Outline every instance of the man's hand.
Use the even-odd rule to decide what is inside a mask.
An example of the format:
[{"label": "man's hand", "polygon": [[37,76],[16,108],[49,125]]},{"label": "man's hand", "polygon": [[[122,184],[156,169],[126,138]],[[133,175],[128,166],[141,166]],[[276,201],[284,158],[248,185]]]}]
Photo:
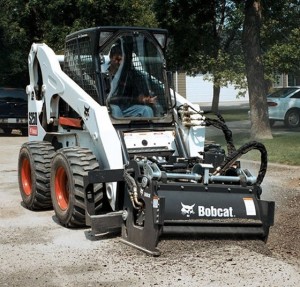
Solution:
[{"label": "man's hand", "polygon": [[157,96],[153,97],[149,96],[141,95],[139,97],[139,102],[145,104],[155,104],[156,102]]}]

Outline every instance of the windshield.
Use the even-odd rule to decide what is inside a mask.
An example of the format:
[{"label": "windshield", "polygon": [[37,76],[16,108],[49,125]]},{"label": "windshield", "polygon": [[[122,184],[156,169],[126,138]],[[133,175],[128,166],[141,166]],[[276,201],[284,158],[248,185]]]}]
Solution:
[{"label": "windshield", "polygon": [[101,70],[106,76],[109,83],[109,88],[107,92],[107,104],[113,117],[117,118],[132,117],[144,117],[148,118],[159,117],[163,117],[167,112],[167,108],[168,104],[165,96],[164,61],[163,54],[154,42],[143,34],[128,34],[120,36],[110,45],[109,45],[101,56],[102,65]]},{"label": "windshield", "polygon": [[297,88],[283,88],[279,89],[272,93],[268,95],[268,98],[284,98],[288,96],[292,93],[296,91],[297,90],[299,89]]},{"label": "windshield", "polygon": [[0,91],[0,99],[1,101],[20,102],[27,102],[27,95],[25,91],[26,90],[21,89],[7,88],[1,88]]}]

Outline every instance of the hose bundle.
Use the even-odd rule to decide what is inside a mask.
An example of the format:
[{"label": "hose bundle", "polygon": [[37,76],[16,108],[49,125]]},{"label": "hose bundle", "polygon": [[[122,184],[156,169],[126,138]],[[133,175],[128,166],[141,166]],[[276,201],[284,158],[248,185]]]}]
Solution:
[{"label": "hose bundle", "polygon": [[[237,150],[233,142],[232,131],[228,127],[224,119],[218,112],[216,115],[219,119],[212,119],[207,117],[203,117],[206,126],[212,126],[222,130],[226,141],[228,154],[224,161],[218,169],[218,173],[224,174],[226,170],[232,166],[241,156],[247,153],[252,150],[258,150],[261,154],[261,163],[257,178],[256,184],[259,185],[261,184],[265,176],[267,169],[267,161],[268,163],[267,154],[267,150],[263,144],[256,141],[251,141],[243,145]],[[194,107],[189,106],[193,111],[200,114],[201,113],[193,108]]]}]

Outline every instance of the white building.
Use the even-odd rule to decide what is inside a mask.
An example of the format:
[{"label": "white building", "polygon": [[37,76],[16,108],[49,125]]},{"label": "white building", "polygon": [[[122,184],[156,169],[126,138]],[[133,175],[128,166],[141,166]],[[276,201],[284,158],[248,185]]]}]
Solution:
[{"label": "white building", "polygon": [[[213,82],[206,80],[204,80],[204,76],[200,74],[194,77],[188,76],[184,73],[176,73],[175,76],[176,89],[178,93],[185,97],[190,101],[194,103],[200,103],[204,105],[211,105],[213,97]],[[222,87],[220,91],[220,102],[249,102],[249,98],[248,93],[243,97],[237,98],[238,92],[233,85],[228,85],[228,87]]]}]

